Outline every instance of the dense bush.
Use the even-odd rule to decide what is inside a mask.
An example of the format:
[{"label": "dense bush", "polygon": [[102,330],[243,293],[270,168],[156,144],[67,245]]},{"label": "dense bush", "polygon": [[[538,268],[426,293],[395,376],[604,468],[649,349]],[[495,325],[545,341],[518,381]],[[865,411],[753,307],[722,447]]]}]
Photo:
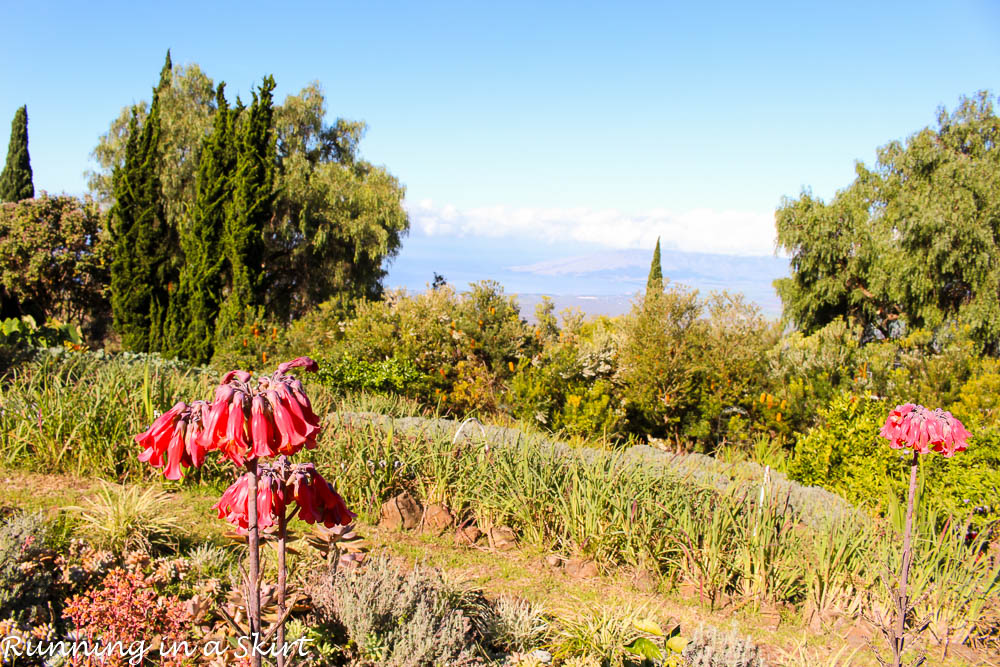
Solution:
[{"label": "dense bush", "polygon": [[79,327],[71,324],[62,324],[51,321],[40,327],[31,315],[26,315],[19,318],[10,318],[0,322],[0,375],[9,369],[32,358],[37,350],[60,346],[76,350],[83,349],[83,340]]},{"label": "dense bush", "polygon": [[[911,455],[908,450],[892,450],[878,434],[892,405],[850,392],[842,392],[821,412],[819,424],[797,438],[794,458],[789,467],[789,476],[804,484],[822,486],[838,493],[854,503],[884,512],[892,498],[901,499],[905,497]],[[996,501],[1000,487],[1000,431],[991,428],[974,431],[968,450],[948,459],[938,455],[927,457],[920,463],[928,492],[926,500],[929,506],[957,516],[961,520],[972,518],[977,525],[984,525],[1000,517],[1000,509]]]},{"label": "dense bush", "polygon": [[48,529],[41,513],[17,513],[0,522],[0,620],[11,618],[21,621],[37,620],[43,613],[52,594],[52,588],[59,575],[54,565],[54,555],[48,550]]},{"label": "dense bush", "polygon": [[[123,648],[108,651],[106,665],[125,666],[133,656],[128,653],[138,642],[158,636],[166,648],[189,639],[190,619],[178,597],[157,590],[153,579],[133,570],[114,569],[104,579],[100,585],[67,601],[65,616],[73,625],[79,638],[85,639],[93,645],[97,642],[106,647],[121,641]],[[182,650],[179,655],[158,655],[160,665],[180,665],[186,663]]]},{"label": "dense bush", "polygon": [[711,295],[705,302],[703,345],[699,362],[703,375],[698,387],[697,419],[691,421],[686,436],[698,440],[706,450],[726,441],[747,442],[754,432],[783,432],[786,424],[779,410],[770,412],[757,400],[761,389],[771,383],[767,371],[766,354],[779,338],[776,325],[766,320],[757,306],[744,300],[742,295],[723,292]]},{"label": "dense bush", "polygon": [[33,316],[40,324],[52,319],[80,324],[91,339],[103,336],[110,321],[110,309],[105,292],[108,282],[109,246],[101,232],[104,225],[103,215],[95,202],[66,196],[50,197],[44,194],[38,198],[0,205],[0,285],[3,289],[1,317]]},{"label": "dense bush", "polygon": [[[499,284],[488,282],[472,284],[470,291],[458,295],[449,285],[411,296],[398,292],[389,292],[382,301],[358,301],[349,318],[339,306],[330,304],[305,317],[293,327],[290,339],[298,348],[291,351],[297,355],[306,352],[349,374],[350,367],[394,375],[387,384],[404,384],[406,391],[430,404],[461,411],[499,409],[507,380],[512,374],[520,359],[531,356],[537,348],[537,341],[524,321],[513,298],[505,295]],[[409,370],[415,370],[420,377],[415,377]]]},{"label": "dense bush", "polygon": [[438,571],[418,567],[406,574],[385,557],[371,560],[363,570],[321,574],[313,579],[307,589],[313,601],[317,620],[324,625],[342,627],[348,639],[353,664],[376,665],[388,667],[433,667],[441,664],[458,665],[471,663],[476,653],[469,614],[462,607],[460,594],[446,586]]},{"label": "dense bush", "polygon": [[625,322],[624,340],[620,352],[620,373],[629,419],[635,429],[657,435],[669,433],[679,436],[693,421],[701,375],[698,362],[701,355],[703,323],[701,319],[701,305],[695,292],[676,287],[660,292],[650,292],[640,299]]},{"label": "dense bush", "polygon": [[[568,314],[561,335],[548,340],[541,351],[530,359],[522,359],[509,383],[508,404],[514,415],[523,421],[556,431],[563,431],[571,435],[590,436],[597,434],[613,437],[623,433],[625,412],[622,403],[620,386],[616,378],[620,334],[609,322],[599,321],[582,326],[569,327]],[[538,329],[541,336],[544,321]]]},{"label": "dense bush", "polygon": [[410,393],[422,377],[409,360],[394,358],[375,360],[335,358],[321,365],[318,376],[320,382],[338,391],[363,391],[405,394]]}]

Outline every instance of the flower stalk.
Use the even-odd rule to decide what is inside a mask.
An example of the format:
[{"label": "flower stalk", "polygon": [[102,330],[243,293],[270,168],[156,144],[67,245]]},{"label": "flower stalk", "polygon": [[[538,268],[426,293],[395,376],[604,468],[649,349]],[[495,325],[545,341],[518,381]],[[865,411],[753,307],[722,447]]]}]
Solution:
[{"label": "flower stalk", "polygon": [[[247,598],[245,602],[248,614],[250,637],[255,638],[260,637],[262,631],[260,601],[260,570],[258,505],[257,501],[258,493],[257,460],[251,460],[246,463],[248,471],[248,490],[249,494],[248,511],[249,515],[248,536],[248,550],[249,572],[247,584]],[[255,651],[251,658],[252,667],[260,667],[262,657]]]},{"label": "flower stalk", "polygon": [[[320,425],[300,381],[288,372],[296,368],[316,372],[318,364],[306,356],[280,364],[272,375],[255,379],[249,372],[234,370],[224,375],[212,401],[179,402],[155,420],[148,430],[134,438],[143,449],[138,458],[161,470],[167,479],[181,479],[184,468],[201,466],[207,452],[218,451],[222,457],[245,470],[214,505],[219,517],[234,525],[248,539],[248,570],[244,584],[249,633],[255,644],[276,634],[277,667],[285,667],[285,622],[287,618],[287,522],[296,516],[310,524],[321,522],[327,527],[350,524],[354,517],[332,485],[324,479],[312,463],[289,464],[288,458],[302,450],[315,448]],[[267,632],[263,630],[261,603],[260,530],[277,529],[278,563],[277,585],[278,623]],[[260,667],[262,654],[252,651],[251,666]],[[269,457],[276,460],[270,464],[265,462]]]},{"label": "flower stalk", "polygon": [[900,573],[897,589],[892,594],[896,618],[891,627],[882,629],[889,641],[893,656],[892,667],[901,667],[906,634],[906,620],[910,608],[907,593],[908,578],[914,555],[912,541],[913,519],[914,519],[919,455],[935,451],[948,458],[966,449],[969,433],[961,422],[948,412],[940,409],[932,410],[908,402],[892,410],[878,435],[889,440],[890,447],[895,449],[912,448],[912,454]]},{"label": "flower stalk", "polygon": [[907,588],[909,571],[913,560],[913,553],[911,539],[915,507],[915,501],[919,460],[919,453],[914,450],[911,462],[907,508],[905,521],[902,558],[898,589],[896,593],[896,623],[893,650],[894,667],[901,667],[905,630],[905,624],[908,607]]}]

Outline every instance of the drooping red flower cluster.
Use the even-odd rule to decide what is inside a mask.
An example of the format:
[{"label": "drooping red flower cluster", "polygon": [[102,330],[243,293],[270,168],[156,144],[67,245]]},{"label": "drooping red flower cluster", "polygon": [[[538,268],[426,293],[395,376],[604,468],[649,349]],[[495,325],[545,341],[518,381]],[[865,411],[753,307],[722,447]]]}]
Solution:
[{"label": "drooping red flower cluster", "polygon": [[[258,526],[263,532],[276,525],[278,516],[285,512],[289,504],[294,501],[297,506],[287,518],[293,518],[296,511],[302,520],[310,524],[319,522],[328,527],[350,524],[355,515],[347,509],[345,502],[329,483],[325,480],[311,463],[288,465],[262,465],[258,466],[257,499]],[[250,476],[247,472],[225,491],[218,503],[212,507],[218,511],[218,516],[235,526],[240,533],[245,533],[249,527]]]},{"label": "drooping red flower cluster", "polygon": [[962,423],[949,412],[940,409],[931,410],[923,406],[907,403],[896,407],[889,415],[879,434],[890,441],[890,447],[895,449],[912,448],[916,453],[927,454],[933,449],[948,458],[967,448],[967,439],[970,435]]},{"label": "drooping red flower cluster", "polygon": [[299,518],[309,524],[321,523],[328,528],[338,525],[348,525],[356,515],[348,509],[343,499],[336,491],[332,485],[323,478],[312,463],[294,465],[289,476],[286,491],[297,504]]},{"label": "drooping red flower cluster", "polygon": [[138,455],[139,461],[148,462],[155,468],[162,468],[166,479],[175,480],[182,478],[181,467],[201,466],[204,460],[206,449],[201,439],[202,431],[201,427],[208,413],[209,405],[203,401],[195,401],[189,405],[183,402],[179,402],[153,422],[148,430],[135,436],[135,441],[145,449]]},{"label": "drooping red flower cluster", "polygon": [[218,450],[224,457],[241,466],[249,459],[295,454],[303,448],[314,449],[320,424],[299,380],[286,374],[290,368],[302,368],[307,371],[316,371],[317,363],[308,357],[300,357],[292,361],[281,364],[273,375],[259,378],[254,384],[251,374],[244,371],[230,371],[222,380],[211,403],[196,401],[189,405],[181,402],[155,420],[147,431],[134,437],[144,450],[138,457],[163,470],[167,479],[181,479],[181,467],[201,466],[206,452]]},{"label": "drooping red flower cluster", "polygon": [[[245,533],[249,528],[250,472],[239,477],[236,482],[226,489],[219,501],[212,507],[218,511],[218,517],[234,525],[240,533]],[[277,513],[285,505],[281,485],[271,471],[262,466],[258,468],[257,495],[258,526],[263,532],[275,525]]]}]

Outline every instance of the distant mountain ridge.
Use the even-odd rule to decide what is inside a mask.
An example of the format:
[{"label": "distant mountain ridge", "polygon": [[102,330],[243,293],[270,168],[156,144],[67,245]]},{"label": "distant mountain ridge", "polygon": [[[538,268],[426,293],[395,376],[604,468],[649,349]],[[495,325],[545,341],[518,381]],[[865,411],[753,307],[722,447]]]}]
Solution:
[{"label": "distant mountain ridge", "polygon": [[[391,265],[386,285],[422,292],[431,281],[436,271],[459,290],[466,289],[469,283],[489,279],[499,282],[508,294],[523,295],[522,311],[527,315],[533,313],[533,304],[543,295],[557,296],[557,308],[562,304],[579,307],[587,313],[614,314],[628,311],[633,296],[645,289],[652,253],[651,249],[609,250],[597,247],[566,246],[487,239],[414,236],[406,240],[399,258]],[[724,290],[740,292],[760,306],[766,316],[780,316],[780,301],[772,286],[773,280],[789,275],[788,259],[778,257],[742,256],[678,251],[664,247],[661,260],[664,277],[671,282],[685,285],[705,293]]]}]

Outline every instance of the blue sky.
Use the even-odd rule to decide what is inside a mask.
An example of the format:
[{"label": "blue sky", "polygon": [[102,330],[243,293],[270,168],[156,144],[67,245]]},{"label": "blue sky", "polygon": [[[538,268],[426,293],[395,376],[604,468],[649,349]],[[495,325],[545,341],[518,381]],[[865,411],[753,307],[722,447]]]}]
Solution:
[{"label": "blue sky", "polygon": [[[483,268],[518,266],[526,245],[551,258],[650,247],[659,234],[667,247],[683,251],[751,255],[773,254],[773,211],[783,195],[796,196],[805,185],[826,198],[851,181],[855,159],[873,162],[876,147],[934,122],[935,110],[981,88],[1000,89],[1000,2],[769,3],[625,3],[333,2],[304,3],[202,2],[193,3],[8,3],[4,9],[4,40],[0,41],[0,128],[21,104],[28,104],[31,154],[37,189],[83,193],[90,149],[122,107],[149,96],[168,46],[176,63],[198,63],[213,79],[228,81],[228,92],[245,94],[265,73],[276,76],[279,99],[318,79],[326,91],[331,115],[365,120],[370,127],[361,149],[367,159],[386,166],[406,185],[415,241],[430,239],[441,246],[440,258],[419,259],[447,275],[449,257],[493,239]],[[396,267],[418,272],[404,245]]]}]

